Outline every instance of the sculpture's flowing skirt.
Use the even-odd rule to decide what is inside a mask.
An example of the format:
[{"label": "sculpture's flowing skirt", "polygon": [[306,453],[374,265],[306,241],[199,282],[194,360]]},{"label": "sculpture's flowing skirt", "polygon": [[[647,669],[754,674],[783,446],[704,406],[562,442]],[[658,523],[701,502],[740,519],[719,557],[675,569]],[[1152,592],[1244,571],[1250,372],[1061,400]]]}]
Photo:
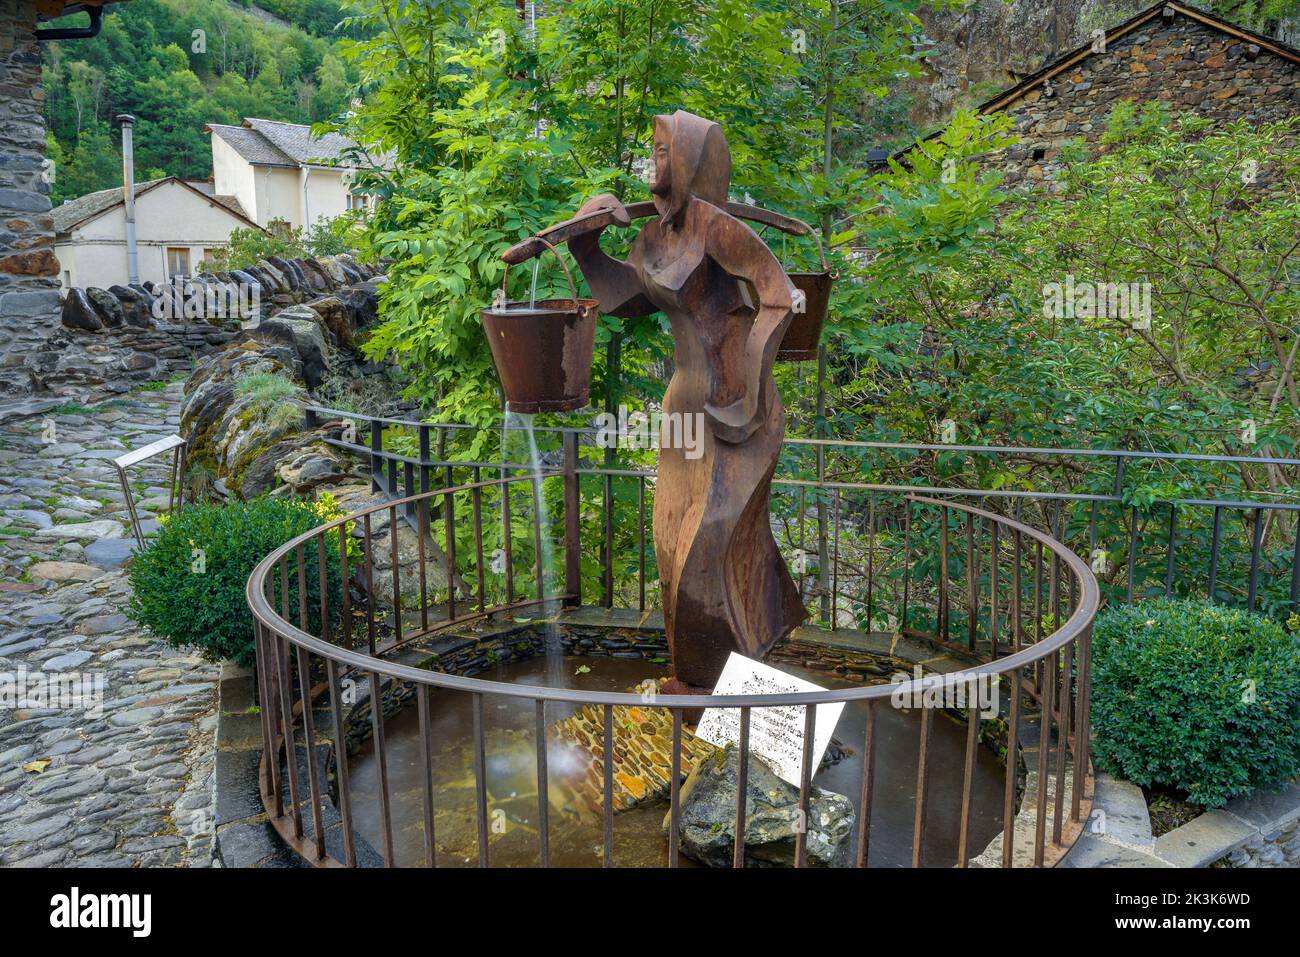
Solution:
[{"label": "sculpture's flowing skirt", "polygon": [[[717,440],[700,416],[701,454],[693,458],[676,443],[661,443],[654,507],[654,539],[660,574],[666,632],[676,679],[697,688],[712,689],[731,651],[758,659],[807,617],[797,590],[774,540],[769,512],[770,480],[777,464],[786,420],[779,397],[774,396],[766,422],[745,443],[733,444]],[[699,408],[678,408],[671,384],[664,401],[664,413],[698,414]]]}]

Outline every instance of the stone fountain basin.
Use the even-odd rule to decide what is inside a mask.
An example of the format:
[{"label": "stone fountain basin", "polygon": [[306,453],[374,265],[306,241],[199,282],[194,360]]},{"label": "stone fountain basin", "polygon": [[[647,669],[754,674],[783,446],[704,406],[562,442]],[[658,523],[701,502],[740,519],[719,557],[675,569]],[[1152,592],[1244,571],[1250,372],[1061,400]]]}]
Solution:
[{"label": "stone fountain basin", "polygon": [[[624,692],[668,674],[667,650],[658,613],[584,608],[524,621],[481,622],[403,647],[398,656],[403,662],[445,672],[505,682]],[[537,866],[539,859],[534,703],[526,698],[485,697],[484,704],[490,862],[494,866]],[[552,701],[547,706],[551,865],[601,866],[600,772],[583,743],[600,742],[599,718],[572,705]],[[918,664],[937,674],[959,670],[969,663],[923,641],[880,634],[802,627],[775,648],[766,660],[777,667],[831,688],[881,682]],[[471,696],[436,688],[431,696],[436,847],[438,866],[476,866],[477,853]],[[872,866],[906,866],[910,863],[920,714],[882,707],[877,718],[875,786],[870,841]],[[670,756],[662,727],[646,731],[650,744],[631,757],[620,741],[632,740],[627,715],[616,709],[616,801],[614,853],[615,866],[665,866],[668,862],[664,819],[669,803],[657,793],[637,794],[627,779],[642,779],[657,751],[661,762]],[[396,864],[419,867],[424,859],[422,762],[413,688],[397,682],[382,687]],[[949,867],[956,863],[966,727],[954,719],[933,721],[924,864]],[[369,696],[365,690],[346,721],[353,809],[358,837],[373,848],[380,847],[379,793],[371,741]],[[1005,768],[993,749],[979,748],[973,781],[970,847],[977,852],[1000,832]],[[837,763],[823,766],[813,778],[816,788],[846,796],[857,806],[867,707],[851,702],[834,732],[846,755]],[[654,717],[672,733],[667,711],[647,707],[636,721]]]}]

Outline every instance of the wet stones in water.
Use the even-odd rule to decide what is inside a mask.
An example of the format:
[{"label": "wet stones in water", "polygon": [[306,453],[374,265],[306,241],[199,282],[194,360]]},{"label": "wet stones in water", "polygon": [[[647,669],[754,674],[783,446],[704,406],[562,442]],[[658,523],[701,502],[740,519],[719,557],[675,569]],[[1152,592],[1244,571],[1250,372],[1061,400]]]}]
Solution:
[{"label": "wet stones in water", "polygon": [[[613,775],[612,806],[615,813],[668,798],[671,786],[672,720],[670,713],[663,708],[614,706],[612,715],[615,768]],[[588,705],[552,725],[550,734],[572,750],[572,757],[580,769],[572,783],[574,808],[598,819],[603,812],[604,738],[603,708],[598,705]],[[715,750],[713,746],[695,736],[684,726],[681,741],[681,771],[685,774],[697,763]],[[647,687],[625,689],[632,693],[645,693]],[[655,692],[659,690],[663,680],[655,680]]]},{"label": "wet stones in water", "polygon": [[833,737],[829,743],[818,767],[819,772],[840,763],[853,755],[854,751],[845,745],[837,738]]},{"label": "wet stones in water", "polygon": [[[734,850],[738,753],[733,745],[696,764],[680,793],[679,844],[683,854],[709,867],[731,867]],[[748,765],[745,836],[747,866],[794,866],[795,836],[799,820],[799,789],[779,778],[761,758],[751,752]],[[848,867],[852,830],[855,818],[852,802],[845,796],[814,787],[810,795],[807,828],[807,865],[825,867]],[[670,826],[670,816],[665,814],[664,829]]]}]

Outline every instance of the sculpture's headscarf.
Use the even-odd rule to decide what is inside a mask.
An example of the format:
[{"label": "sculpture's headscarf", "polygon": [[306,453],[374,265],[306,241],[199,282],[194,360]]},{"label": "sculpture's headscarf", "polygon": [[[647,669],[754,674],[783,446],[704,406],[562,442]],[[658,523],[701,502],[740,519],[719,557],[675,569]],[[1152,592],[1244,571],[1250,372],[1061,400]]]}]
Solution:
[{"label": "sculpture's headscarf", "polygon": [[730,152],[721,128],[717,123],[678,109],[673,115],[657,115],[654,120],[656,132],[666,132],[670,138],[669,159],[671,189],[668,197],[656,197],[656,206],[662,214],[661,222],[666,226],[680,222],[691,197],[695,196],[725,210],[729,190],[731,167]]}]

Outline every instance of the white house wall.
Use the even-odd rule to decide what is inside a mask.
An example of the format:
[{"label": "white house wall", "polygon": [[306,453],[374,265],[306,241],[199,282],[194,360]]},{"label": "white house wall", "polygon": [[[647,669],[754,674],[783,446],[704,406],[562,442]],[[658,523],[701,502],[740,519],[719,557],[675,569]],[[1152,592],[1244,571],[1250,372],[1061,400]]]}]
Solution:
[{"label": "white house wall", "polygon": [[[247,224],[224,208],[175,183],[167,183],[138,196],[136,202],[137,249],[141,281],[165,282],[169,277],[167,270],[167,248],[189,249],[190,272],[195,272],[208,251],[225,246],[233,228],[247,228]],[[75,228],[68,239],[56,243],[55,253],[60,262],[60,277],[64,288],[97,286],[103,288],[128,281],[124,207],[119,206]]]},{"label": "white house wall", "polygon": [[265,227],[274,219],[284,219],[296,228],[302,225],[301,198],[299,187],[299,172],[298,168],[280,167],[249,167],[255,174],[257,198],[256,202],[257,214],[255,218],[258,224]]},{"label": "white house wall", "polygon": [[211,134],[214,192],[219,195],[231,195],[236,197],[248,216],[260,225],[264,225],[260,212],[255,171],[234,149],[216,134]]},{"label": "white house wall", "polygon": [[302,175],[307,187],[306,196],[308,207],[306,219],[312,224],[323,218],[333,218],[347,211],[348,203],[350,174],[338,170],[315,168],[303,168]]}]

